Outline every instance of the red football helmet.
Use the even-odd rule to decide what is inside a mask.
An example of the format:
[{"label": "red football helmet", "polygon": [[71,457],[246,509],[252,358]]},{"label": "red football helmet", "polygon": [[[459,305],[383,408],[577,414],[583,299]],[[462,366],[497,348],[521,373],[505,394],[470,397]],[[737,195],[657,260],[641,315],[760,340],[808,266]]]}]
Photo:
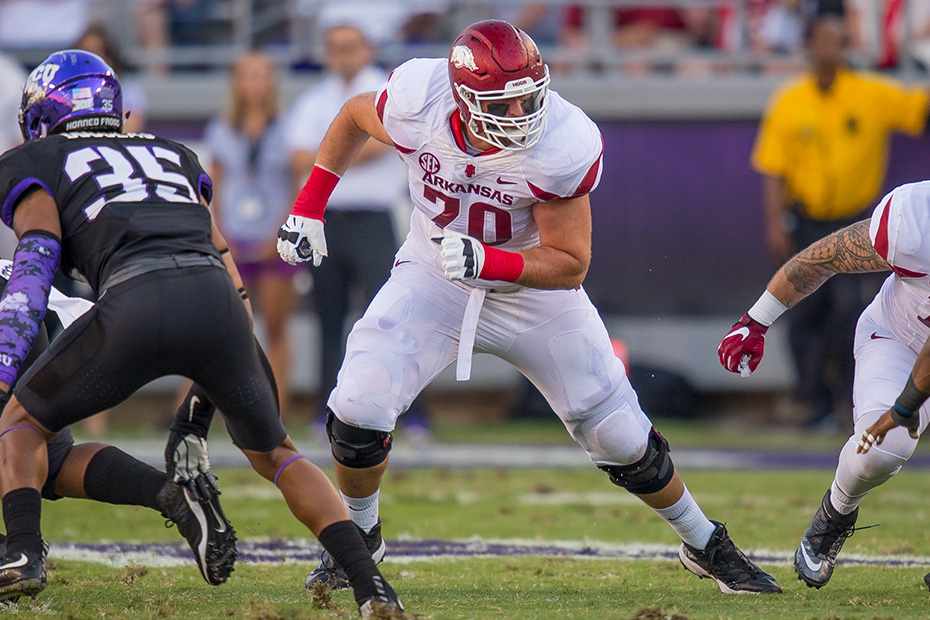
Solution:
[{"label": "red football helmet", "polygon": [[[518,150],[530,147],[540,139],[544,126],[549,78],[548,68],[544,65],[536,44],[527,34],[505,21],[488,20],[475,23],[463,30],[453,44],[449,58],[449,71],[454,97],[463,120],[477,136],[503,149]],[[521,99],[523,115],[507,117],[507,111],[514,98]]]}]

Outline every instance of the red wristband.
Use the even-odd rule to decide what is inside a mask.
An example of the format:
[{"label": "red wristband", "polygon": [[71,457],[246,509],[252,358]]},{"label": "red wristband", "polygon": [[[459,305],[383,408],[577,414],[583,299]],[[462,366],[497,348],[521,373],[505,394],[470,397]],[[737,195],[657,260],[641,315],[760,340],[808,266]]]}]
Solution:
[{"label": "red wristband", "polygon": [[498,249],[484,245],[485,261],[479,277],[488,280],[497,280],[511,282],[516,282],[523,273],[524,265],[524,259],[522,255],[517,253]]},{"label": "red wristband", "polygon": [[306,183],[297,196],[291,214],[319,220],[323,220],[324,211],[329,198],[340,179],[340,176],[315,164]]}]

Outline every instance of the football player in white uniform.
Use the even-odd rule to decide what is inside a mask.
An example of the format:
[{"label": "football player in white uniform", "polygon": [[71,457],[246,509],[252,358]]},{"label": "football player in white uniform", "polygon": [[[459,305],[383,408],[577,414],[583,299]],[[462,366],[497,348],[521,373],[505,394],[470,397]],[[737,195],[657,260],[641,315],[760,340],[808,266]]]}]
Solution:
[{"label": "football player in white uniform", "polygon": [[722,340],[718,351],[722,365],[731,371],[747,375],[756,369],[763,355],[765,331],[779,315],[810,294],[834,274],[892,271],[873,301],[860,316],[855,334],[854,433],[841,450],[835,477],[796,552],[794,564],[800,579],[815,589],[827,584],[834,570],[836,557],[846,539],[853,533],[860,503],[868,492],[892,478],[909,458],[928,423],[929,408],[924,404],[930,394],[930,224],[930,181],[900,186],[884,197],[870,217],[828,236],[795,255],[774,275],[762,296]]},{"label": "football player in white uniform", "polygon": [[[397,68],[380,91],[358,95],[348,101],[329,128],[310,177],[279,235],[278,251],[287,262],[320,261],[327,254],[322,216],[329,193],[368,137],[393,145],[409,168],[409,184],[414,206],[409,235],[397,254],[391,276],[351,331],[337,385],[328,400],[328,429],[341,493],[353,521],[361,528],[376,560],[385,554],[378,513],[378,494],[397,418],[427,384],[454,361],[459,381],[469,377],[473,351],[490,353],[512,364],[539,388],[575,440],[614,483],[635,494],[665,519],[683,540],[679,555],[687,570],[715,580],[723,592],[781,592],[775,580],[736,549],[722,524],[708,521],[684,485],[668,454],[668,445],[641,409],[600,317],[581,286],[590,261],[591,218],[588,194],[599,181],[603,143],[597,127],[583,112],[548,89],[549,74],[532,39],[504,21],[483,21],[466,28],[455,40],[448,59],[414,59]],[[340,567],[324,554],[322,565],[308,576],[308,586],[321,582],[337,588],[346,584]]]}]

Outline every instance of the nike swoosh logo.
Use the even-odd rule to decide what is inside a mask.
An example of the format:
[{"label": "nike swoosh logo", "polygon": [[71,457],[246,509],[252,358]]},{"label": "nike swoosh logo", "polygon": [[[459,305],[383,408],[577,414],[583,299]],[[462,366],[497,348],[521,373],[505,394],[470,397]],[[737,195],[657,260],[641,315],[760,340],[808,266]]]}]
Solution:
[{"label": "nike swoosh logo", "polygon": [[750,334],[749,328],[744,326],[730,333],[729,337],[735,336],[739,336],[743,339],[747,338]]},{"label": "nike swoosh logo", "polygon": [[[200,503],[194,500],[189,490],[184,487],[183,492],[184,499],[197,521],[202,533],[208,529],[207,518]],[[209,537],[203,536],[199,542],[195,553],[198,560],[198,565],[200,565],[200,558],[206,558],[206,551]],[[204,567],[200,566],[202,573],[206,575]]]},{"label": "nike swoosh logo", "polygon": [[823,564],[823,560],[817,560],[816,562],[809,556],[803,543],[803,541],[799,546],[804,561],[811,570],[815,571],[819,571]]},{"label": "nike swoosh logo", "polygon": [[510,185],[517,184],[517,182],[508,181],[503,179],[500,177],[497,178],[497,183],[499,184],[506,185]]},{"label": "nike swoosh logo", "polygon": [[872,339],[890,339],[890,337],[886,336],[881,336],[876,333],[878,332],[873,332],[870,337]]},{"label": "nike swoosh logo", "polygon": [[394,262],[394,267],[398,267],[398,266],[403,264],[413,262],[409,260],[398,260]]},{"label": "nike swoosh logo", "polygon": [[0,565],[0,570],[4,570],[10,568],[15,568],[24,566],[29,562],[25,554],[21,553],[19,558],[15,561]]},{"label": "nike swoosh logo", "polygon": [[216,531],[221,533],[225,532],[227,528],[225,522],[219,513],[216,509],[211,502],[208,504],[215,518],[219,525],[219,527],[215,528]]},{"label": "nike swoosh logo", "polygon": [[200,398],[195,395],[193,395],[190,402],[189,413],[189,421],[193,420],[194,413],[196,405],[200,403]]}]

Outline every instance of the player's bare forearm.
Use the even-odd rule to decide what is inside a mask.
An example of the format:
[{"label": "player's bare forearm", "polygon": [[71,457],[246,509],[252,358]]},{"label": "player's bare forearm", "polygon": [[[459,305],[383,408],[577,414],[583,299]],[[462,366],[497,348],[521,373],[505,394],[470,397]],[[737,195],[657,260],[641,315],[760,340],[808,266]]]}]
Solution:
[{"label": "player's bare forearm", "polygon": [[891,269],[887,263],[876,251],[869,237],[869,220],[863,220],[842,229],[816,242],[797,254],[781,267],[769,283],[766,289],[789,308],[815,291],[833,275],[887,271]]},{"label": "player's bare forearm", "polygon": [[[317,160],[318,151],[295,151],[291,158],[291,168],[295,186],[299,190],[306,182]],[[352,164],[358,165],[385,155],[391,148],[377,140],[367,140],[354,158]]]},{"label": "player's bare forearm", "polygon": [[[227,242],[218,228],[215,221],[211,221],[212,235],[212,240],[215,246],[220,253],[224,264],[231,279],[235,287],[241,291],[245,291],[244,282],[239,272],[231,253]],[[250,324],[254,324],[254,319],[250,301],[247,294],[242,294],[243,301],[249,316]]]},{"label": "player's bare forearm", "polygon": [[524,256],[524,270],[517,283],[531,288],[548,289],[569,289],[581,285],[589,267],[591,255],[591,224],[590,205],[587,195],[577,198],[537,203],[532,210],[540,235],[540,247],[519,252]]},{"label": "player's bare forearm", "polygon": [[920,391],[930,393],[930,339],[925,343],[914,364],[911,374],[914,380],[914,384]]},{"label": "player's bare forearm", "polygon": [[587,271],[589,261],[575,256],[564,251],[548,247],[540,247],[520,252],[524,258],[524,270],[517,283],[527,287],[541,289],[570,289],[580,285],[583,281]]},{"label": "player's bare forearm", "polygon": [[369,92],[354,96],[346,102],[329,127],[319,148],[315,164],[341,176],[363,148],[370,137],[385,144],[393,145],[379,118],[375,104],[375,93]]}]

